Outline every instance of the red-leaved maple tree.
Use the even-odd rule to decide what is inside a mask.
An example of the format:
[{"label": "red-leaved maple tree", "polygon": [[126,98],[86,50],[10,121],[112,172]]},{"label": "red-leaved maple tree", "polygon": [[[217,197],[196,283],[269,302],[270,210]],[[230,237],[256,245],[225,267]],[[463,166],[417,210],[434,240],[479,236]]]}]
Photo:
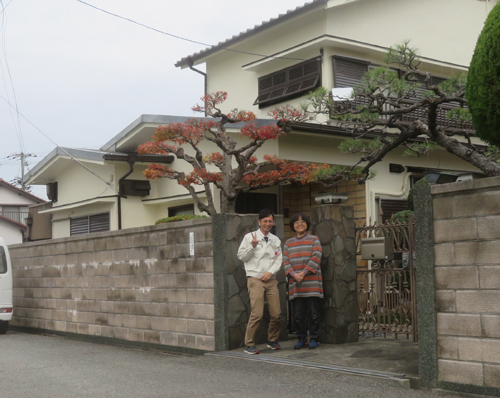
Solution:
[{"label": "red-leaved maple tree", "polygon": [[[176,123],[158,127],[151,140],[139,146],[138,152],[142,154],[152,154],[173,155],[191,165],[192,171],[188,173],[157,164],[150,164],[144,173],[148,179],[167,178],[175,180],[188,190],[200,211],[213,215],[217,213],[213,198],[213,185],[221,191],[221,213],[234,213],[237,194],[265,187],[295,182],[308,183],[316,180],[319,171],[327,169],[327,165],[291,162],[266,154],[259,162],[254,154],[267,140],[274,140],[286,133],[293,123],[306,119],[299,110],[289,107],[278,107],[269,114],[278,122],[262,126],[256,124],[256,117],[252,112],[235,109],[225,115],[219,107],[227,98],[227,93],[220,91],[201,98],[204,104],[193,107],[193,111],[203,113],[212,118],[191,119],[184,123]],[[199,145],[205,139],[215,144],[219,151],[204,154]],[[239,135],[248,139],[238,141],[229,135],[225,129],[240,123]],[[194,188],[198,185],[204,187],[207,203],[203,202]]]}]

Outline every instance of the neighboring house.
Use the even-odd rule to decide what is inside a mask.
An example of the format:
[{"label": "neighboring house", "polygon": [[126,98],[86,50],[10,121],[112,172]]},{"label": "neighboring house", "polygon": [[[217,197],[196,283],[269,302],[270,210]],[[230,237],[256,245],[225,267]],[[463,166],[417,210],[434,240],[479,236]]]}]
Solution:
[{"label": "neighboring house", "polygon": [[[187,69],[200,64],[206,65],[206,86],[208,92],[227,91],[229,95],[223,110],[237,108],[251,110],[260,118],[259,123],[270,124],[267,114],[273,106],[284,104],[298,105],[308,91],[320,86],[342,88],[353,87],[368,69],[381,64],[388,47],[405,39],[411,39],[412,46],[419,48],[422,58],[422,68],[431,73],[434,83],[466,71],[479,33],[489,10],[498,1],[458,0],[424,0],[418,1],[384,0],[315,0],[217,45],[182,59],[176,65]],[[61,237],[90,232],[150,225],[160,218],[181,213],[197,213],[190,195],[173,180],[145,181],[142,172],[150,161],[172,163],[172,168],[189,170],[182,162],[170,157],[138,156],[135,152],[138,145],[150,139],[158,125],[187,120],[176,116],[143,115],[98,150],[57,148],[32,169],[26,180],[31,184],[48,184],[53,207],[39,212],[52,215],[52,237]],[[425,158],[402,157],[403,150],[395,150],[373,168],[378,175],[361,186],[351,182],[327,188],[316,185],[275,187],[238,196],[237,212],[253,213],[264,207],[269,207],[287,217],[297,211],[309,211],[320,191],[332,192],[348,198],[348,204],[354,205],[355,215],[359,222],[384,220],[393,213],[406,207],[406,197],[413,183],[430,171],[448,171],[456,174],[471,173],[478,170],[443,150],[435,150]],[[272,154],[289,160],[347,165],[356,163],[355,156],[340,153],[337,148],[347,132],[332,124],[303,123],[287,135],[265,145],[256,155]],[[203,143],[203,150],[211,150],[210,143]]]},{"label": "neighboring house", "polygon": [[[88,233],[129,228],[154,224],[158,219],[179,214],[198,214],[189,193],[175,182],[163,179],[147,181],[142,173],[150,162],[171,164],[172,168],[189,170],[185,162],[177,160],[172,156],[137,155],[136,151],[139,144],[149,140],[158,126],[171,123],[188,121],[187,117],[152,115],[143,115],[97,150],[62,148],[56,148],[32,169],[27,176],[28,183],[37,185],[46,184],[49,198],[54,204],[51,208],[38,210],[38,214],[52,215],[52,238],[56,238]],[[203,142],[202,147],[209,152],[217,149],[208,142]],[[269,143],[268,150],[272,152],[276,150],[275,143]],[[237,125],[232,131],[236,134],[239,130]],[[215,201],[219,202],[220,198],[216,195]],[[200,186],[197,191],[204,190]],[[200,197],[204,196],[202,191]]]},{"label": "neighboring house", "polygon": [[45,201],[28,192],[18,188],[0,178],[0,236],[4,238],[9,245],[23,242],[26,240],[27,224],[26,219],[28,216],[28,207],[37,204],[44,203]]}]

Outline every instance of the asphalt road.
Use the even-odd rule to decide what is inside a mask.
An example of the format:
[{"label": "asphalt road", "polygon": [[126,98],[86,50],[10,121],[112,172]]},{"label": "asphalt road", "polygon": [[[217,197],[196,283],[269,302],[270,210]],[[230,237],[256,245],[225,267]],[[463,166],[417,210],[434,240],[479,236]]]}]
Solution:
[{"label": "asphalt road", "polygon": [[409,390],[385,380],[341,374],[325,370],[308,369],[295,366],[279,365],[234,358],[211,356],[186,356],[78,341],[56,336],[34,335],[10,331],[5,335],[0,335],[0,397],[4,398],[85,398],[96,397],[101,398],[114,397],[127,398],[156,397],[252,397],[285,397],[289,398],[348,397],[398,398],[403,397],[461,397],[470,396],[441,391]]}]

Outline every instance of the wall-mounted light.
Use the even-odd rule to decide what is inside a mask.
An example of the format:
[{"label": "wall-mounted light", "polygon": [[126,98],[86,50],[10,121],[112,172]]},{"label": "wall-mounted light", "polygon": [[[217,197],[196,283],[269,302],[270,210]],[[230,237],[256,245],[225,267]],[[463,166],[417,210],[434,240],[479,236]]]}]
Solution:
[{"label": "wall-mounted light", "polygon": [[315,203],[318,204],[337,204],[344,203],[348,201],[348,194],[346,193],[323,193],[315,196]]}]

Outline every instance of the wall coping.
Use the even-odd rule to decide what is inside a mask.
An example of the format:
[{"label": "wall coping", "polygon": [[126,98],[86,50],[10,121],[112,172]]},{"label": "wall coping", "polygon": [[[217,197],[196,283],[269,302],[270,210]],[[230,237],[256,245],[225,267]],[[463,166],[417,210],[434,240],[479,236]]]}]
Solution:
[{"label": "wall coping", "polygon": [[196,226],[212,224],[212,218],[208,217],[207,218],[197,219],[167,223],[142,227],[130,228],[119,230],[93,233],[61,238],[50,239],[32,242],[27,242],[19,244],[9,245],[9,250],[40,246],[51,244],[71,242],[93,239],[98,239],[123,236],[146,232],[154,232],[187,227],[191,226],[196,227]]},{"label": "wall coping", "polygon": [[486,190],[490,188],[498,188],[500,185],[500,177],[491,177],[487,178],[484,178],[459,182],[443,184],[431,184],[431,195],[438,195],[453,194],[457,192],[461,192],[482,190]]}]

